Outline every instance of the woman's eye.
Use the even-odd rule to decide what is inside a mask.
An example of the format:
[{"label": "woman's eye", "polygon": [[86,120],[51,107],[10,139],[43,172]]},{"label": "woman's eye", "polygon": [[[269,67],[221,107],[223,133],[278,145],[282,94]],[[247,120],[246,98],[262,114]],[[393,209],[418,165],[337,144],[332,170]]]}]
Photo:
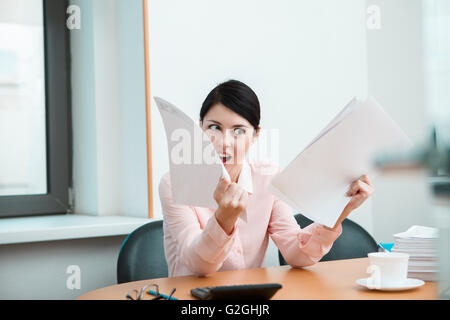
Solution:
[{"label": "woman's eye", "polygon": [[209,129],[214,130],[212,131],[220,130],[220,127],[217,125],[211,125],[210,124]]},{"label": "woman's eye", "polygon": [[237,128],[235,129],[234,130],[234,134],[237,135],[245,134],[245,130],[241,128]]}]

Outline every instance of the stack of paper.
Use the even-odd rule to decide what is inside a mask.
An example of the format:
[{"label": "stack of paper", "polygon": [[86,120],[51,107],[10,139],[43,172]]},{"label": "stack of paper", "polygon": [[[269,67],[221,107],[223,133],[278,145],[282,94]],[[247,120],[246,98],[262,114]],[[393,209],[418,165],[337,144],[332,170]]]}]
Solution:
[{"label": "stack of paper", "polygon": [[272,179],[269,189],[272,193],[310,219],[332,228],[350,199],[346,194],[351,183],[365,174],[372,178],[379,173],[373,163],[374,157],[382,152],[407,150],[413,145],[411,141],[402,130],[372,97],[364,101],[353,99],[285,169]]},{"label": "stack of paper", "polygon": [[406,231],[406,232],[394,234],[395,242],[394,246],[390,252],[400,252],[409,254],[408,274],[408,278],[420,279],[426,281],[436,281],[438,276],[438,257],[437,253],[438,239],[438,230],[435,228],[420,226],[413,226]]}]

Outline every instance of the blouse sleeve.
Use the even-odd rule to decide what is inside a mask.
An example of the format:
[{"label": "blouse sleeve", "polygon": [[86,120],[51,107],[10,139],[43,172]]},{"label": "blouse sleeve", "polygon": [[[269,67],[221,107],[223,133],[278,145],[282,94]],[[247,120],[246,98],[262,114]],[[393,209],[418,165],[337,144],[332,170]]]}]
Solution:
[{"label": "blouse sleeve", "polygon": [[212,216],[202,230],[193,207],[182,205],[177,205],[173,201],[169,175],[164,175],[160,182],[159,191],[163,214],[163,218],[170,236],[176,241],[178,250],[177,254],[186,266],[194,273],[199,275],[203,275],[215,272],[221,267],[231,249],[236,236],[236,225],[233,229],[232,233],[228,235],[217,222],[215,215]]},{"label": "blouse sleeve", "polygon": [[318,262],[323,256],[329,252],[335,240],[339,237],[342,232],[342,226],[340,223],[336,231],[327,230],[321,224],[313,223],[306,227],[301,229],[294,217],[291,207],[277,198],[275,198],[270,220],[268,231],[272,239],[281,252],[284,258],[288,264],[294,267],[300,267],[312,265]]}]

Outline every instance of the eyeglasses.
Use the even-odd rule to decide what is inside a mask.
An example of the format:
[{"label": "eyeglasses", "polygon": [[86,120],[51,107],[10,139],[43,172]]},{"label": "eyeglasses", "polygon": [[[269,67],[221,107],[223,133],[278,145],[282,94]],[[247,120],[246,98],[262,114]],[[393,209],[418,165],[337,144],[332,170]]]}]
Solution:
[{"label": "eyeglasses", "polygon": [[[173,294],[176,290],[176,288],[173,288],[169,296],[160,293],[159,290],[159,286],[156,284],[148,284],[150,285],[146,285],[140,289],[139,290],[135,289],[130,290],[125,297],[129,300],[143,300],[145,296],[145,293],[147,293],[155,296],[150,300],[159,300],[163,299],[170,300],[177,300],[176,298],[172,297]],[[156,289],[153,291],[148,289],[154,287]]]}]

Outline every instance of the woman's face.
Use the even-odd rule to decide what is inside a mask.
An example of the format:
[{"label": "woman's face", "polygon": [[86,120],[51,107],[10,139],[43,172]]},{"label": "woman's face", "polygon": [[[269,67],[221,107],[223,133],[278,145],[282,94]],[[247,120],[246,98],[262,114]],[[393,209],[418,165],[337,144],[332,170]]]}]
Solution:
[{"label": "woman's face", "polygon": [[209,109],[200,124],[203,130],[211,140],[224,165],[227,170],[233,167],[242,165],[244,159],[250,146],[255,142],[260,132],[260,128],[256,131],[252,125],[243,117],[221,104],[216,104]]}]

